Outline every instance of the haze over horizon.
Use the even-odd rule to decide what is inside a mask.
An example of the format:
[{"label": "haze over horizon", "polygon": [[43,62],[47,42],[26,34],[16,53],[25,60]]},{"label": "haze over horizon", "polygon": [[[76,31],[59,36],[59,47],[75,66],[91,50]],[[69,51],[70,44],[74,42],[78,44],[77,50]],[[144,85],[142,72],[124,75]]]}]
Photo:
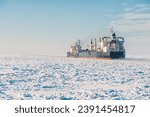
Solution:
[{"label": "haze over horizon", "polygon": [[148,0],[111,0],[71,0],[33,0],[0,0],[0,55],[46,55],[65,56],[67,51],[70,49],[70,45],[74,43],[76,40],[81,39],[85,44],[90,43],[90,38],[99,38],[99,36],[109,36],[109,28],[113,27],[117,35],[125,38],[125,46],[127,54],[134,55],[150,55],[150,1]]}]

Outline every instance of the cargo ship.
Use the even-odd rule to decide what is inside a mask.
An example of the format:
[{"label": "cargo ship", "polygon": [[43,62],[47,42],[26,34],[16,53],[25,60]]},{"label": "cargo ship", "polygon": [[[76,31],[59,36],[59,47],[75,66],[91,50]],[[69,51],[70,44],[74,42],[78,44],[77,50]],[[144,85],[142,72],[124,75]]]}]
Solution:
[{"label": "cargo ship", "polygon": [[109,58],[114,59],[125,58],[125,53],[124,42],[124,38],[122,37],[117,37],[115,32],[111,30],[110,37],[105,37],[107,36],[99,38],[98,42],[96,38],[94,39],[95,40],[91,39],[90,48],[84,49],[82,49],[80,42],[80,40],[78,40],[75,44],[71,46],[70,51],[71,52],[67,52],[67,57],[74,57],[78,58],[82,57],[87,58]]}]

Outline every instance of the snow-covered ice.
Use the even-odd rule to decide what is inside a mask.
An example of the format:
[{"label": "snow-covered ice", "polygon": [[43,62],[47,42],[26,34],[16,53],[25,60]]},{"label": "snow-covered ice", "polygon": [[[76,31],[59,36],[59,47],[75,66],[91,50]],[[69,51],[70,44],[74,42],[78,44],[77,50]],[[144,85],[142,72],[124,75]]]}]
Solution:
[{"label": "snow-covered ice", "polygon": [[52,99],[61,100],[79,100],[83,99],[92,100],[109,100],[107,99],[116,100],[134,100],[132,99],[139,100],[143,99],[145,100],[150,99],[150,59],[143,59],[129,58],[122,60],[107,60],[85,59],[72,58],[60,57],[44,57],[40,56],[20,57],[19,56],[13,57],[8,57],[2,56],[0,59],[0,99],[18,99],[20,100],[33,99],[54,100]]}]

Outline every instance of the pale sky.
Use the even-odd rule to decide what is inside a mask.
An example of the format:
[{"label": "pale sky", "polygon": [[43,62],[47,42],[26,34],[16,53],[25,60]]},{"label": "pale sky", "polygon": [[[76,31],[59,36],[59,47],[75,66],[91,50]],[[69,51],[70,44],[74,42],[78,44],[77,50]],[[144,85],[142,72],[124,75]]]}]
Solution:
[{"label": "pale sky", "polygon": [[66,53],[69,49],[71,44],[80,39],[87,43],[88,41],[90,44],[90,38],[97,38],[101,36],[109,36],[109,28],[113,27],[117,35],[125,37],[125,46],[127,54],[134,55],[140,55],[144,54],[146,55],[150,55],[150,0],[0,0],[0,55],[45,55],[66,56]]}]

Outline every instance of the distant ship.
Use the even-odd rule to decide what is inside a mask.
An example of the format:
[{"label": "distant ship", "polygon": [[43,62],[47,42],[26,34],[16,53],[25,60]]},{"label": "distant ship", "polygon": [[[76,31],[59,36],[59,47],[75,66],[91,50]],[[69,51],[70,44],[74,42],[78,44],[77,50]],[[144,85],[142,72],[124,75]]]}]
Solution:
[{"label": "distant ship", "polygon": [[96,38],[94,43],[92,39],[91,40],[90,48],[88,49],[82,49],[81,45],[80,44],[80,40],[79,40],[72,46],[71,47],[70,52],[67,52],[67,57],[78,57],[93,58],[93,57],[96,58],[110,58],[112,59],[125,58],[125,53],[124,42],[124,38],[122,37],[117,37],[114,31],[112,29],[111,32],[111,36],[109,37],[105,37],[99,38],[98,42],[97,42]]}]

